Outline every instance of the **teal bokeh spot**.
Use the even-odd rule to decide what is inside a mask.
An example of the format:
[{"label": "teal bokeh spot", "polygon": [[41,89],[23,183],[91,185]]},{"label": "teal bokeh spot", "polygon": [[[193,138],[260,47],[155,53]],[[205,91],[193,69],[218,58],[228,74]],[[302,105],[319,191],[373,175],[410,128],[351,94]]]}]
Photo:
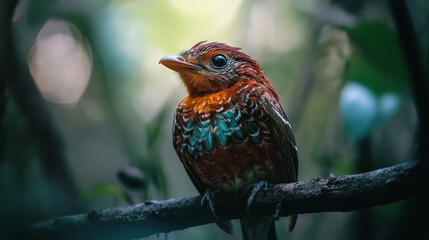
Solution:
[{"label": "teal bokeh spot", "polygon": [[346,132],[353,140],[358,141],[366,136],[371,133],[376,121],[378,106],[377,100],[375,96],[371,90],[364,86],[354,82],[350,82],[343,88],[341,93],[339,102],[340,104],[340,112],[342,116],[344,123]]}]

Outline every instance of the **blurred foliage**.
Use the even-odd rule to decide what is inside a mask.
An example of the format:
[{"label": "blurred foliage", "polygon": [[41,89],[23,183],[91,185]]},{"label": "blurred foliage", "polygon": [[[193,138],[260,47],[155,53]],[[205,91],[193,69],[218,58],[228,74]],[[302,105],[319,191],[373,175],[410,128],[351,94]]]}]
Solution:
[{"label": "blurred foliage", "polygon": [[344,27],[340,28],[347,32],[353,46],[353,55],[347,63],[345,74],[345,80],[355,82],[345,86],[342,92],[342,98],[340,98],[340,110],[345,123],[345,127],[346,131],[351,138],[355,140],[359,140],[371,133],[374,126],[383,121],[387,121],[399,108],[402,96],[407,93],[407,88],[409,80],[409,75],[402,56],[397,36],[393,30],[385,23],[377,21],[371,22],[364,22],[352,28]]},{"label": "blurred foliage", "polygon": [[117,198],[125,200],[128,204],[133,204],[133,202],[130,195],[120,187],[116,185],[110,184],[102,184],[104,185],[100,185],[96,186],[89,190],[83,193],[80,197],[80,201],[84,201],[83,202],[92,200],[105,196],[110,196],[117,197]]},{"label": "blurred foliage", "polygon": [[[138,152],[132,153],[131,165],[130,165],[118,170],[117,175],[119,181],[127,188],[123,189],[120,185],[112,184],[104,184],[93,187],[82,194],[81,199],[85,201],[94,200],[101,197],[110,196],[124,200],[130,205],[133,201],[131,197],[127,192],[127,189],[140,192],[138,203],[152,198],[149,193],[150,187],[153,186],[156,191],[160,193],[163,198],[167,198],[168,194],[168,187],[164,169],[160,155],[160,139],[163,122],[165,121],[169,107],[164,107],[154,119],[153,121],[147,124],[144,135],[145,137],[145,143]],[[130,153],[135,150],[129,149]]]},{"label": "blurred foliage", "polygon": [[169,111],[171,110],[169,105],[165,105],[169,107],[164,107],[156,117],[152,123],[147,125],[146,134],[149,141],[146,142],[147,150],[148,151],[146,161],[142,161],[140,164],[142,165],[143,172],[146,172],[148,177],[147,182],[152,182],[157,190],[161,192],[162,195],[165,199],[168,195],[168,188],[164,168],[162,163],[160,154],[161,150],[161,134],[164,121],[165,121]]},{"label": "blurred foliage", "polygon": [[354,52],[349,64],[346,74],[347,80],[352,80],[368,86],[376,94],[380,94],[391,91],[403,94],[409,81],[409,75],[407,71],[396,34],[387,23],[378,22],[365,22],[352,28],[343,28],[348,34],[354,47]]},{"label": "blurred foliage", "polygon": [[[67,160],[67,167],[81,196],[70,197],[58,181],[46,177],[42,156],[38,150],[41,140],[34,137],[33,120],[24,114],[17,100],[41,94],[28,95],[28,86],[6,91],[8,97],[4,121],[7,127],[5,157],[0,164],[0,198],[2,215],[0,225],[11,225],[5,235],[17,236],[23,226],[55,216],[140,202],[145,200],[188,196],[197,194],[172,146],[171,127],[175,105],[187,94],[177,75],[157,64],[161,57],[179,53],[201,40],[224,42],[241,48],[260,63],[264,72],[280,93],[282,103],[292,125],[299,149],[299,180],[307,180],[319,176],[350,174],[357,172],[364,152],[370,153],[371,167],[382,167],[409,160],[413,155],[417,119],[408,85],[409,75],[390,16],[387,1],[316,1],[250,0],[220,1],[176,0],[144,1],[21,0],[14,14],[12,24],[15,56],[20,63],[31,70],[31,81],[45,99],[35,99],[27,109],[47,108],[53,123],[38,132],[51,131],[60,134],[66,148],[62,153]],[[357,226],[354,213],[323,213],[300,216],[294,233],[288,233],[283,220],[277,223],[279,238],[315,239],[351,239]],[[402,217],[411,202],[405,201],[372,209],[368,222],[373,239],[389,239],[405,229],[401,228],[408,219]],[[239,239],[239,226],[235,222],[237,235],[228,236],[212,224],[170,233],[169,239]],[[424,51],[428,49],[429,4],[424,1],[409,1]],[[78,98],[64,103],[65,96],[72,93]],[[424,54],[426,64],[429,54]],[[37,105],[40,101],[47,106]]]}]

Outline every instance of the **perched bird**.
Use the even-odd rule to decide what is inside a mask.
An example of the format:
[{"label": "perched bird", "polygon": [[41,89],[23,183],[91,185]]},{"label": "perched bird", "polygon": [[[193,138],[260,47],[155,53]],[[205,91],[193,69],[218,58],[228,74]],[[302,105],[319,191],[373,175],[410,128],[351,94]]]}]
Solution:
[{"label": "perched bird", "polygon": [[[210,190],[219,190],[227,192],[242,192],[245,188],[262,181],[266,183],[288,183],[297,181],[298,161],[296,144],[290,123],[279,102],[279,96],[271,83],[265,76],[258,63],[238,48],[215,42],[209,43],[204,41],[198,43],[188,50],[183,52],[178,56],[168,56],[161,59],[159,63],[179,73],[189,95],[177,105],[173,129],[173,144],[178,155],[192,181],[201,195]],[[276,239],[273,220],[269,217],[251,218],[241,218],[241,223],[244,239]],[[296,221],[296,216],[292,216],[289,229],[292,230]],[[218,223],[221,227],[226,228],[225,223]]]}]

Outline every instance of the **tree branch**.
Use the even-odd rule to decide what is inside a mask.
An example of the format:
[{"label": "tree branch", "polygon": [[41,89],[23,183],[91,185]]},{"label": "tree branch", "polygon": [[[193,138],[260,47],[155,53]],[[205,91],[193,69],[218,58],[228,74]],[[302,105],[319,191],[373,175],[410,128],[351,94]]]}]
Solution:
[{"label": "tree branch", "polygon": [[[409,198],[418,196],[427,190],[418,187],[418,180],[420,176],[418,161],[411,161],[402,164],[362,174],[341,176],[339,177],[331,176],[327,179],[318,178],[308,181],[286,184],[270,185],[267,191],[261,192],[256,196],[252,211],[252,216],[287,216],[295,214],[335,211],[349,211],[382,205]],[[91,211],[85,214],[61,217],[31,225],[31,232],[43,237],[58,236],[71,238],[102,239],[108,237],[109,239],[122,238],[120,239],[143,237],[158,233],[179,230],[203,224],[213,223],[215,220],[208,206],[200,206],[201,196],[170,199],[163,201],[150,201],[126,207],[111,208],[98,211]],[[247,216],[246,205],[251,189],[247,189],[242,195],[235,194],[219,193],[213,198],[216,208],[217,214],[222,220],[235,219]]]}]

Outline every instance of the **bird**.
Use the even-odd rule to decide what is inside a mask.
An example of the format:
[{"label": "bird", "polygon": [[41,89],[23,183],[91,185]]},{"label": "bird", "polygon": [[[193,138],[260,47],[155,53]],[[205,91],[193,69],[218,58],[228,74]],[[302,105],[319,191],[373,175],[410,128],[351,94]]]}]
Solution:
[{"label": "bird", "polygon": [[[231,193],[240,193],[250,186],[257,186],[255,193],[268,184],[287,183],[296,182],[298,173],[298,150],[291,126],[279,100],[279,95],[261,69],[259,64],[239,48],[216,42],[201,41],[182,53],[161,58],[159,63],[179,74],[188,94],[176,107],[173,126],[173,145],[178,156],[191,180],[200,194],[205,196],[212,191],[221,191]],[[269,217],[248,217],[240,218],[243,240],[276,239],[274,220]],[[230,232],[230,223],[220,221],[216,223],[225,231]],[[290,232],[294,228],[297,218],[295,214],[291,218],[289,226]]]}]

